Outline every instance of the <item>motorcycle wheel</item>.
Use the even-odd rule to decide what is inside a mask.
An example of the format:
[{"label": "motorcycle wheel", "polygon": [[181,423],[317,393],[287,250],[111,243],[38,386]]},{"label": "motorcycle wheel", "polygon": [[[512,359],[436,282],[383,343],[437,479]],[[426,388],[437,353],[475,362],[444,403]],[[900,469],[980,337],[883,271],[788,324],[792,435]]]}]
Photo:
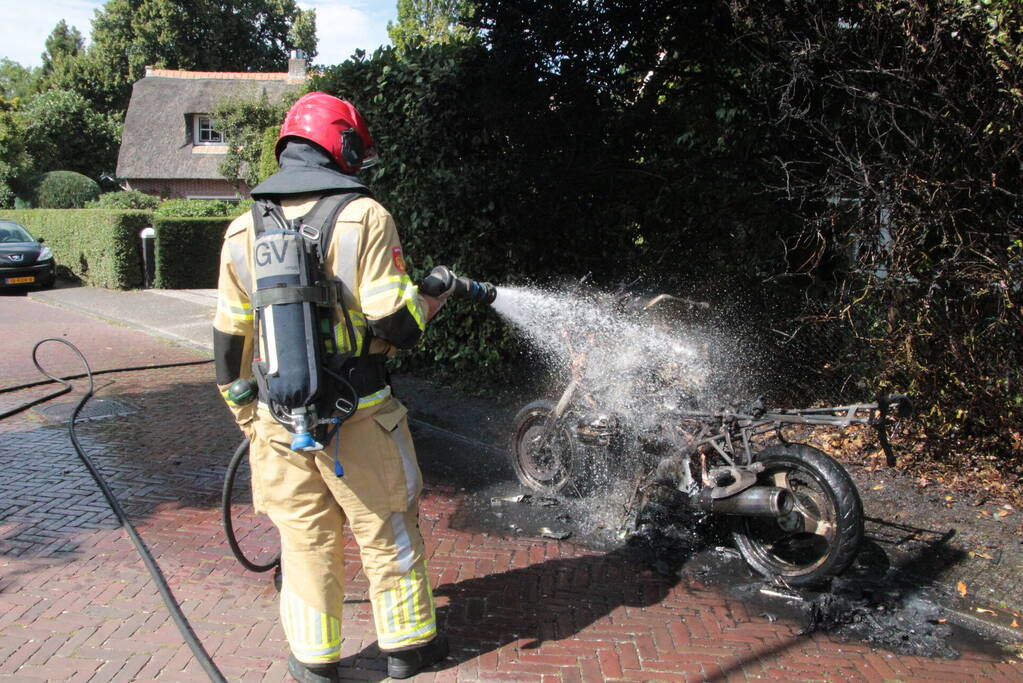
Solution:
[{"label": "motorcycle wheel", "polygon": [[536,491],[550,494],[570,491],[579,486],[578,478],[582,468],[584,453],[575,437],[564,424],[555,424],[547,444],[540,443],[548,417],[554,412],[557,404],[548,400],[539,400],[527,404],[517,413],[511,448],[511,463],[517,477],[522,484]]},{"label": "motorcycle wheel", "polygon": [[792,512],[779,518],[743,517],[736,519],[733,536],[736,546],[750,567],[764,576],[792,586],[812,586],[824,583],[845,570],[856,556],[864,534],[862,504],[854,482],[842,466],[819,449],[803,444],[768,447],[756,455],[755,460],[765,466],[758,476],[758,484],[786,488],[791,493],[794,507]]}]

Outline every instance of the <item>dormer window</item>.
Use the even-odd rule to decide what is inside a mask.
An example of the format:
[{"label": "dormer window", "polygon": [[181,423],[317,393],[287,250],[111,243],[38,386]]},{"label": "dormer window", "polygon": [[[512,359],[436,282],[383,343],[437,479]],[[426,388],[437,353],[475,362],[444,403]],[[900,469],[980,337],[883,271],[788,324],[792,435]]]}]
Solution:
[{"label": "dormer window", "polygon": [[225,143],[224,136],[222,133],[214,129],[211,116],[203,114],[195,114],[193,117],[193,139],[195,145],[220,145]]}]

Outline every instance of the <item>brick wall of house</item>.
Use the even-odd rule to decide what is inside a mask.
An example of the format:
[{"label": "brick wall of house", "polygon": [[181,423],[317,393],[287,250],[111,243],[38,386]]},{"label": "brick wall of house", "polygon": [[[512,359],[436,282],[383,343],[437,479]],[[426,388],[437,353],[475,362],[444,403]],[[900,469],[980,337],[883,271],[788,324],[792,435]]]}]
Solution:
[{"label": "brick wall of house", "polygon": [[249,197],[249,188],[243,184],[238,189],[226,180],[168,179],[132,179],[124,182],[124,189],[134,190],[171,199],[196,197],[211,198],[233,198],[238,196]]}]

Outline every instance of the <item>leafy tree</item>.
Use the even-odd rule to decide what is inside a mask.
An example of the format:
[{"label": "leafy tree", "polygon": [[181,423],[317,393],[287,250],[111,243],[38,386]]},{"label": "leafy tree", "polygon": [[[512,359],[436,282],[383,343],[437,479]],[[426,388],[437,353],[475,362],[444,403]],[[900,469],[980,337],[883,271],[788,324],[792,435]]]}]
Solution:
[{"label": "leafy tree", "polygon": [[[792,218],[777,210],[763,192],[757,156],[762,142],[749,124],[749,109],[744,91],[748,57],[736,51],[731,19],[725,3],[615,0],[480,0],[473,20],[494,61],[494,73],[523,74],[523,87],[516,85],[503,102],[520,122],[513,135],[538,161],[525,171],[534,176],[551,169],[550,186],[542,189],[554,206],[577,205],[572,222],[595,220],[623,234],[637,260],[628,265],[658,279],[666,287],[707,290],[693,295],[746,287],[766,276],[776,255],[771,234]],[[707,268],[707,253],[741,252],[748,248],[756,263],[726,258]],[[561,224],[546,229],[565,232]]]},{"label": "leafy tree", "polygon": [[310,62],[315,59],[317,52],[316,23],[316,9],[299,10],[289,32],[289,39],[294,49],[301,51]]},{"label": "leafy tree", "polygon": [[55,62],[53,71],[46,80],[46,86],[53,89],[74,92],[86,98],[94,109],[100,112],[122,116],[127,107],[131,84],[120,70],[117,61],[108,59],[100,50],[90,49],[74,58]]},{"label": "leafy tree", "polygon": [[76,27],[68,26],[65,20],[61,19],[46,39],[45,44],[45,50],[42,56],[42,75],[49,75],[53,70],[54,64],[60,61],[77,56],[84,50],[84,38]]},{"label": "leafy tree", "polygon": [[120,125],[107,116],[96,112],[86,99],[77,93],[63,90],[50,90],[34,97],[20,114],[24,126],[25,146],[34,159],[36,172],[59,170],[75,171],[94,178],[114,169],[120,140]]},{"label": "leafy tree", "polygon": [[219,168],[220,173],[233,182],[243,182],[252,187],[266,177],[262,174],[269,168],[270,161],[263,159],[264,138],[268,129],[279,130],[280,124],[291,105],[297,100],[301,93],[293,92],[277,103],[272,103],[264,96],[254,100],[229,100],[218,105],[213,114],[217,130],[221,131],[230,142],[230,148]]},{"label": "leafy tree", "polygon": [[314,16],[300,12],[294,0],[232,0],[228,2],[209,2],[205,0],[109,0],[95,14],[89,49],[75,59],[58,61],[50,81],[54,87],[76,91],[91,100],[100,111],[109,112],[126,109],[132,83],[144,76],[146,66],[177,69],[227,71],[280,71],[286,68],[289,51],[298,47],[315,55]]},{"label": "leafy tree", "polygon": [[14,98],[25,99],[36,93],[40,86],[41,69],[37,67],[25,67],[14,61],[4,57],[0,62],[0,96],[10,99]]},{"label": "leafy tree", "polygon": [[398,14],[397,23],[388,22],[388,35],[399,52],[413,47],[472,38],[477,32],[466,23],[473,16],[476,6],[475,0],[398,0],[397,6]]},{"label": "leafy tree", "polygon": [[7,208],[13,206],[17,193],[23,186],[21,182],[29,173],[31,166],[31,158],[25,149],[23,127],[20,119],[16,114],[14,105],[8,99],[0,98],[0,207]]},{"label": "leafy tree", "polygon": [[975,467],[1004,456],[998,468],[1023,472],[1023,452],[1017,435],[1023,432],[1023,295],[1018,285],[1023,269],[1023,177],[1018,159],[1023,149],[1023,54],[1018,37],[1023,33],[1023,10],[1017,2],[944,0],[930,3],[891,1],[871,4],[801,0],[776,6],[752,2],[736,3],[736,20],[744,37],[736,45],[754,58],[746,87],[764,140],[770,180],[764,185],[802,219],[802,227],[785,239],[785,276],[802,283],[811,292],[800,320],[792,325],[802,339],[836,339],[827,373],[859,384],[858,392],[885,385],[912,392],[927,411],[923,424],[936,457]]}]

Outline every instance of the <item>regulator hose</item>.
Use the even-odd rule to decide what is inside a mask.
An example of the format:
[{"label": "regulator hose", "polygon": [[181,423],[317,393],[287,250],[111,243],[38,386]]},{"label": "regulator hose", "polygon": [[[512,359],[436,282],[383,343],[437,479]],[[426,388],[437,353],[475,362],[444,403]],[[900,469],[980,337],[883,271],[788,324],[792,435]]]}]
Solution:
[{"label": "regulator hose", "polygon": [[[101,490],[109,505],[138,552],[151,576],[170,615],[193,655],[214,683],[227,683],[225,678],[206,651],[183,613],[158,565],[135,528],[130,521],[100,472],[81,446],[76,433],[75,425],[78,415],[93,394],[94,388],[93,372],[81,351],[69,341],[59,338],[48,338],[38,341],[33,349],[32,356],[35,367],[49,380],[0,389],[0,393],[55,382],[64,385],[63,389],[0,415],[1,419],[25,410],[44,401],[69,392],[73,388],[68,378],[88,378],[88,390],[74,408],[68,420],[68,432],[75,451]],[[38,348],[48,342],[57,342],[69,347],[80,359],[85,368],[85,373],[65,378],[55,377],[42,368],[37,359]],[[181,366],[212,362],[208,360],[130,368],[112,369],[101,372],[111,372]]]}]

